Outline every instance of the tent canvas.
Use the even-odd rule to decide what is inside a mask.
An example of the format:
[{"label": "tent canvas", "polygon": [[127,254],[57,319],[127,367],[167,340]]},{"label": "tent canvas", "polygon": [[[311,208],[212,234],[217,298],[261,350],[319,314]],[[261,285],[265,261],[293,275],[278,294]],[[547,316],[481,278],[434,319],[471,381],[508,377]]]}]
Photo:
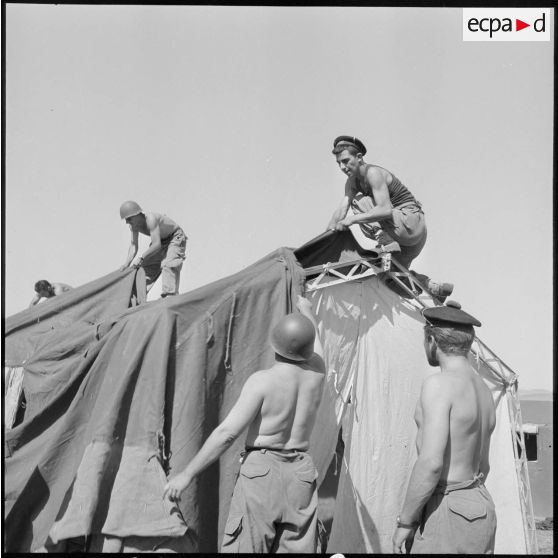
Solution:
[{"label": "tent canvas", "polygon": [[[290,250],[279,249],[241,272],[184,295],[140,305],[100,321],[80,321],[55,327],[38,334],[23,366],[25,374],[35,377],[26,387],[26,398],[42,402],[25,415],[24,421],[5,433],[5,543],[7,551],[68,550],[67,542],[87,536],[90,548],[147,548],[161,551],[174,541],[174,550],[214,551],[222,534],[243,441],[239,439],[221,460],[208,469],[183,497],[179,509],[161,500],[166,470],[173,474],[184,467],[234,402],[248,374],[271,365],[275,355],[268,343],[271,325],[292,308],[294,293],[302,291],[303,271]],[[8,334],[5,341],[8,351],[12,340]],[[55,299],[44,304],[57,305]]]},{"label": "tent canvas", "polygon": [[[109,307],[95,316],[69,315],[72,305],[55,313],[58,321],[37,332],[36,321],[6,332],[5,346],[13,364],[23,365],[25,397],[32,402],[22,423],[5,433],[5,542],[7,551],[68,550],[71,543],[87,537],[89,550],[163,550],[211,552],[218,549],[239,464],[237,459],[244,442],[239,440],[186,491],[178,507],[161,500],[165,477],[182,469],[233,404],[248,374],[272,364],[274,355],[267,341],[273,324],[293,307],[294,296],[304,289],[304,268],[366,255],[349,234],[325,234],[297,250],[281,248],[241,272],[181,296],[128,308],[133,288],[126,286],[125,308],[113,313]],[[332,457],[341,423],[346,447],[328,552],[391,552],[389,540],[414,456],[415,427],[411,415],[422,379],[435,370],[429,368],[422,352],[422,319],[416,306],[385,288],[376,276],[309,293],[319,320],[320,335],[325,345],[328,382],[310,446],[322,480]],[[506,413],[500,412],[489,484],[500,519],[497,552],[524,553],[523,527],[514,476],[514,461]],[[504,382],[485,372],[501,409],[506,396]],[[18,314],[5,324],[25,321]],[[57,299],[48,302],[54,310]]]},{"label": "tent canvas", "polygon": [[[391,553],[394,519],[400,511],[412,466],[416,458],[414,411],[423,379],[439,370],[428,365],[423,349],[423,320],[418,302],[400,296],[389,290],[375,274],[364,279],[348,282],[333,281],[331,286],[310,291],[319,323],[328,374],[327,407],[333,409],[345,446],[328,552],[353,553]],[[490,457],[491,470],[486,483],[495,503],[498,522],[494,553],[526,554],[527,547],[516,467],[508,408],[510,378],[505,378],[471,355],[471,363],[491,390],[497,409],[497,424],[491,440]],[[331,263],[346,262],[374,254],[364,252],[348,233],[331,237],[328,232],[295,251],[304,268]],[[319,430],[316,453],[321,454],[335,447],[336,433]]]},{"label": "tent canvas", "polygon": [[[330,375],[328,394],[332,396],[342,429],[345,446],[328,552],[357,553],[390,553],[395,517],[399,514],[412,466],[416,457],[415,442],[416,428],[413,415],[423,379],[437,370],[428,366],[422,344],[424,322],[412,303],[397,296],[378,281],[377,276],[358,282],[337,285],[315,292],[312,296],[318,316]],[[491,470],[486,484],[495,502],[498,519],[498,526],[495,552],[500,553],[525,553],[526,549],[508,415],[506,407],[506,386],[481,367],[498,405],[497,430],[493,433],[490,456]],[[337,438],[330,436],[330,448]]]}]

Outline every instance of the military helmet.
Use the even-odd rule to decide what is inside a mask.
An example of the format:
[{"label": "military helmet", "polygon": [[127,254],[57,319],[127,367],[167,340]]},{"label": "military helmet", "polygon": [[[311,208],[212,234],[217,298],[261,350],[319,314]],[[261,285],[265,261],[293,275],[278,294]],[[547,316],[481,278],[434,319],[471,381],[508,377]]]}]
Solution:
[{"label": "military helmet", "polygon": [[120,207],[120,213],[121,219],[126,219],[133,216],[137,215],[143,212],[142,208],[134,201],[130,200],[123,203]]},{"label": "military helmet", "polygon": [[271,344],[276,353],[285,358],[295,361],[306,361],[311,357],[314,351],[315,329],[311,321],[306,317],[298,313],[293,313],[285,316],[277,323],[273,329],[271,336]]}]

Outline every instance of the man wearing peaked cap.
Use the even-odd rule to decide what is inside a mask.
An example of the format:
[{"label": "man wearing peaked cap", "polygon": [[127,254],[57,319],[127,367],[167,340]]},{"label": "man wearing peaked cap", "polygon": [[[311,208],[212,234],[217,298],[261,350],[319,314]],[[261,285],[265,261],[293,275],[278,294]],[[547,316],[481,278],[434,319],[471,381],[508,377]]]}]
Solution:
[{"label": "man wearing peaked cap", "polygon": [[273,328],[270,341],[275,354],[275,362],[271,368],[253,372],[246,381],[238,399],[224,421],[213,431],[197,454],[184,470],[168,481],[163,494],[173,500],[180,500],[180,494],[187,489],[195,477],[222,455],[246,429],[245,451],[241,452],[240,469],[231,501],[221,547],[222,553],[315,553],[317,549],[317,482],[318,472],[308,451],[310,437],[314,426],[324,387],[325,365],[322,358],[323,350],[316,332],[317,326],[309,300],[299,296],[297,306],[300,312],[286,315]]},{"label": "man wearing peaked cap", "polygon": [[495,505],[484,484],[490,468],[489,461],[490,438],[495,426],[495,408],[491,392],[472,366],[468,357],[475,336],[474,327],[482,325],[479,320],[462,310],[459,303],[449,300],[446,305],[423,310],[423,315],[427,322],[424,328],[424,346],[429,365],[440,367],[441,373],[428,376],[424,381],[415,412],[415,419],[418,429],[416,443],[418,456],[409,480],[405,498],[396,521],[393,537],[393,553],[403,553],[403,546],[409,552],[420,554],[476,554],[493,553],[496,527]]},{"label": "man wearing peaked cap", "polygon": [[[334,230],[345,230],[353,225],[358,224],[364,235],[377,241],[379,245],[387,245],[396,241],[402,250],[395,257],[401,265],[408,269],[415,258],[420,254],[426,243],[427,233],[425,217],[420,203],[403,183],[392,173],[386,169],[374,164],[367,164],[363,158],[367,151],[362,141],[354,136],[342,135],[334,139],[332,152],[340,169],[347,177],[344,196],[340,205],[334,213],[327,228]],[[417,278],[442,302],[451,293],[454,287],[449,283],[439,283],[431,280],[428,276],[416,273]]]},{"label": "man wearing peaked cap", "polygon": [[337,137],[334,141],[334,149],[341,144],[341,145],[352,146],[356,148],[358,152],[362,153],[362,156],[366,155],[367,150],[365,146],[362,141],[357,138],[353,136],[342,135]]},{"label": "man wearing peaked cap", "polygon": [[422,311],[422,313],[426,320],[435,326],[442,327],[446,324],[446,327],[452,327],[452,325],[467,325],[479,327],[481,326],[481,322],[466,312],[461,309],[461,306],[458,302],[449,300],[445,305],[426,308]]}]

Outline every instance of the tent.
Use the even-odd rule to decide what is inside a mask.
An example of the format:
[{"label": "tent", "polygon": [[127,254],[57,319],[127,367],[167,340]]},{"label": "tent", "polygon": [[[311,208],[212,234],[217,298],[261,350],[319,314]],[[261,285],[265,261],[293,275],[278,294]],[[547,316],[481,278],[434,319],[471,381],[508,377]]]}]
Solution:
[{"label": "tent", "polygon": [[[140,271],[115,272],[5,320],[5,370],[12,374],[20,370],[26,407],[15,426],[5,432],[5,551],[142,551],[213,552],[219,549],[243,443],[241,438],[185,492],[178,506],[161,498],[165,480],[184,467],[234,403],[248,374],[271,365],[275,356],[267,340],[274,323],[293,308],[295,297],[306,288],[319,320],[320,335],[325,346],[329,378],[310,447],[323,481],[335,450],[340,429],[346,443],[328,552],[391,552],[390,538],[414,457],[415,428],[410,410],[415,405],[422,378],[435,371],[429,368],[422,353],[422,319],[416,304],[388,290],[373,272],[361,279],[311,287],[309,270],[327,263],[344,263],[356,258],[378,257],[377,253],[362,250],[349,232],[324,234],[297,250],[281,248],[238,273],[183,295],[146,303]],[[487,483],[496,502],[499,522],[497,552],[525,553],[526,542],[509,419],[504,403],[508,395],[504,381],[483,364],[477,368],[492,388],[500,412],[491,452],[492,472]]]},{"label": "tent", "polygon": [[[345,446],[328,552],[353,553],[390,553],[395,518],[400,511],[411,469],[416,457],[415,440],[416,430],[413,415],[423,379],[439,370],[429,366],[424,354],[422,309],[415,299],[402,297],[386,287],[375,271],[368,270],[362,278],[356,278],[354,262],[365,255],[348,235],[331,239],[327,233],[295,251],[304,268],[310,271],[307,286],[319,319],[321,336],[328,370],[330,406],[342,431]],[[490,365],[489,359],[480,357],[487,348],[484,344],[471,354],[471,363],[491,389],[497,408],[497,425],[492,437],[490,455],[491,471],[486,482],[495,502],[498,520],[495,553],[523,554],[532,549],[532,534],[525,523],[523,499],[529,499],[516,468],[515,451],[509,412],[515,376]],[[336,431],[318,431],[320,452],[335,447]],[[341,264],[322,283],[315,280],[319,262]]]}]

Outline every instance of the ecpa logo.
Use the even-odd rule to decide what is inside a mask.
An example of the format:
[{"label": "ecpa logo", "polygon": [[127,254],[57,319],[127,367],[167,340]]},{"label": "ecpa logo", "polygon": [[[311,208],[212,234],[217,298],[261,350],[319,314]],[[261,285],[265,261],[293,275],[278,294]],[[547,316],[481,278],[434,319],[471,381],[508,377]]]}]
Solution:
[{"label": "ecpa logo", "polygon": [[463,41],[549,41],[551,36],[550,27],[552,22],[551,9],[521,8],[463,8]]}]

